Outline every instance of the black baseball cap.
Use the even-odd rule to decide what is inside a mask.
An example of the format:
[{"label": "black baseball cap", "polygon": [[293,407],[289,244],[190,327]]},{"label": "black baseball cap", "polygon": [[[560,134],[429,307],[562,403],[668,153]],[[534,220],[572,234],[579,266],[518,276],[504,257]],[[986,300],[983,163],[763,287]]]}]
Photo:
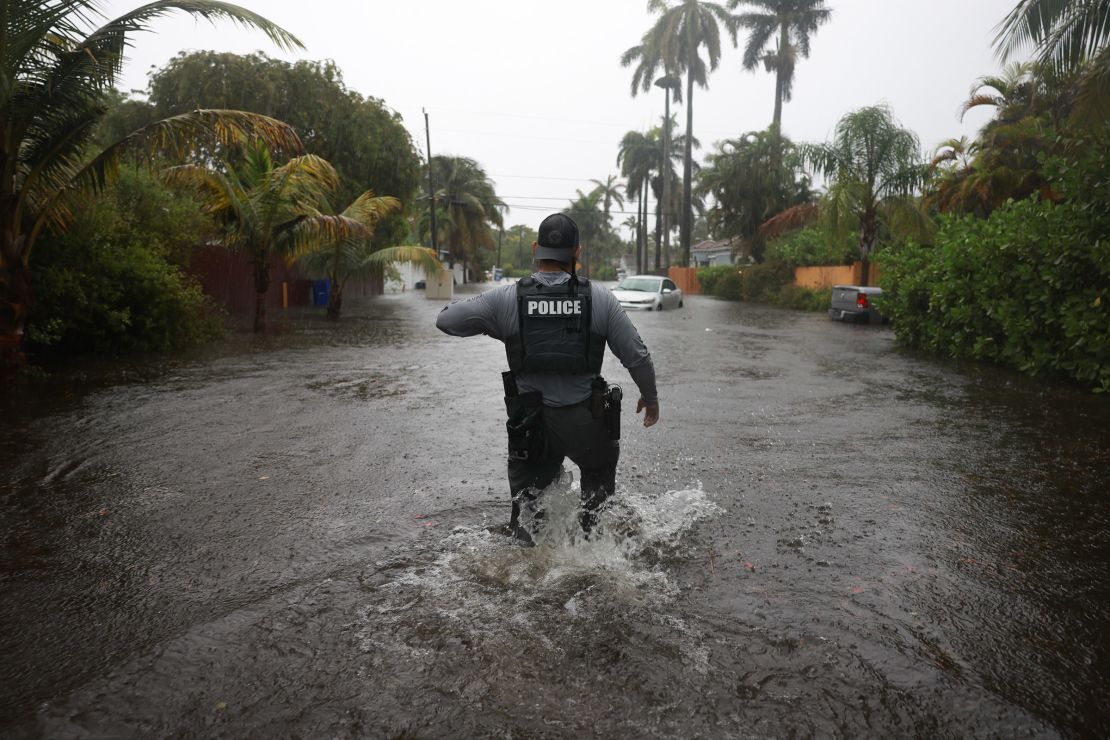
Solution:
[{"label": "black baseball cap", "polygon": [[563,262],[571,262],[574,258],[575,249],[579,246],[579,231],[575,222],[568,215],[557,213],[544,218],[539,227],[535,257],[541,260],[545,259]]}]

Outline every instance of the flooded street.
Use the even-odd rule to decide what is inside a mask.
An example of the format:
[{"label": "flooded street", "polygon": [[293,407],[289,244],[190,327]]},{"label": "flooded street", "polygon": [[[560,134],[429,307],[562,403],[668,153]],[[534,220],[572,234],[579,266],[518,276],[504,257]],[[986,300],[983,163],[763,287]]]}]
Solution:
[{"label": "flooded street", "polygon": [[[645,431],[625,408],[617,500],[596,538],[583,543],[571,525],[577,480],[549,493],[550,523],[537,549],[519,549],[497,531],[508,520],[501,344],[486,338],[458,340],[435,331],[438,303],[409,292],[358,305],[336,326],[313,315],[292,318],[285,332],[258,339],[245,334],[173,361],[89,365],[0,398],[0,483],[4,544],[0,573],[0,735],[7,737],[800,737],[855,736],[1096,737],[1110,729],[1110,399],[988,368],[941,362],[899,350],[889,329],[834,324],[823,316],[693,297],[680,311],[632,315],[656,362],[661,402],[661,423]],[[629,375],[607,353],[605,375],[635,398]]]}]

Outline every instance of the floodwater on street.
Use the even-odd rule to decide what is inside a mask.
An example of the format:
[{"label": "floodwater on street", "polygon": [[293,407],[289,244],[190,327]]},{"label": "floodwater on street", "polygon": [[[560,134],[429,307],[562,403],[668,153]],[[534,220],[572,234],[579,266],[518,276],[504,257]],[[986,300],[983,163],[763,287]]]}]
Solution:
[{"label": "floodwater on street", "polygon": [[336,326],[306,311],[266,338],[244,334],[174,359],[79,363],[0,395],[0,492],[4,540],[0,566],[0,736],[20,738],[119,737],[1106,737],[1110,723],[1110,399],[997,369],[935,360],[899,349],[889,328],[833,324],[825,316],[691,297],[681,311],[632,315],[656,362],[662,421],[649,430],[632,420],[635,386],[610,355],[604,373],[627,391],[617,497],[597,536],[584,542],[572,526],[577,478],[548,493],[549,523],[536,549],[519,549],[499,532],[508,517],[500,344],[488,338],[455,339],[433,327],[441,303],[407,292],[354,305]]}]

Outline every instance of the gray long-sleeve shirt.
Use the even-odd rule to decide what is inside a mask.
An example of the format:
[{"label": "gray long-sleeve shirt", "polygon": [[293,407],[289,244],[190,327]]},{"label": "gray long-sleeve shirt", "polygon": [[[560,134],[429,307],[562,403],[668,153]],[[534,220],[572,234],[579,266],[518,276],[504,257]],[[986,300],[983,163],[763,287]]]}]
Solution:
[{"label": "gray long-sleeve shirt", "polygon": [[[605,338],[609,348],[629,372],[645,404],[657,403],[655,373],[650,354],[631,321],[608,289],[591,280],[591,323],[593,332]],[[449,335],[464,337],[484,334],[503,341],[519,332],[518,308],[515,285],[507,285],[466,300],[449,304],[438,314],[436,326]],[[546,406],[567,406],[583,401],[590,396],[592,375],[547,374],[525,373],[517,375],[517,386],[522,393],[537,391],[542,393]],[[548,287],[569,281],[570,274],[563,272],[536,272],[533,277]]]}]

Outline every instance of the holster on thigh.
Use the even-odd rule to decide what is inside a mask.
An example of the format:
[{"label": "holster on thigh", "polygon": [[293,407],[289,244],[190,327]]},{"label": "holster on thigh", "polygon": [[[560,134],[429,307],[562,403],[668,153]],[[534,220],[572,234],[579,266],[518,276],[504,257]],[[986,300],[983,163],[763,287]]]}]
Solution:
[{"label": "holster on thigh", "polygon": [[532,392],[505,398],[509,418],[506,423],[508,438],[508,452],[510,459],[533,461],[542,459],[545,449],[546,439],[543,416],[544,410],[542,394],[538,392]]}]

